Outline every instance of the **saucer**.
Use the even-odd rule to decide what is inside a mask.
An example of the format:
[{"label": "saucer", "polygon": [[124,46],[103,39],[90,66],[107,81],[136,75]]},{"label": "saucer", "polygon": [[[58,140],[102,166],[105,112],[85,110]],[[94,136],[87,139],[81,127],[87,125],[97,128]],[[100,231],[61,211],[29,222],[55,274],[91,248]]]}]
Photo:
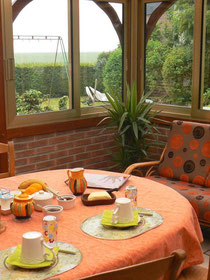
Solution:
[{"label": "saucer", "polygon": [[[40,263],[36,264],[30,264],[22,263],[20,259],[21,253],[21,245],[18,245],[15,250],[13,254],[7,257],[4,262],[5,265],[8,269],[7,265],[11,265],[26,269],[37,269],[49,267],[56,265],[58,261],[58,257],[57,256],[55,261],[44,261]],[[47,248],[45,248],[46,252],[49,253],[50,257],[52,257],[52,252]],[[55,247],[54,249],[56,256],[60,247]]]},{"label": "saucer", "polygon": [[102,218],[101,223],[103,226],[113,227],[120,228],[124,228],[138,226],[139,221],[140,223],[140,218],[138,214],[138,210],[134,210],[133,212],[134,216],[134,220],[130,222],[126,223],[119,223],[113,224],[112,221],[113,210],[104,210]]}]

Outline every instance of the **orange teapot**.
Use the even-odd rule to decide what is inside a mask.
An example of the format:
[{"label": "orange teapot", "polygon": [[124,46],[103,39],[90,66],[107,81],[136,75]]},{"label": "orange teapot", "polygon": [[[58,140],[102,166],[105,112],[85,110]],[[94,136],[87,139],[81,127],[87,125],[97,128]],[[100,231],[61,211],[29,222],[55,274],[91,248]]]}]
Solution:
[{"label": "orange teapot", "polygon": [[25,219],[29,218],[34,210],[34,203],[31,195],[26,194],[24,189],[23,191],[22,189],[22,193],[18,195],[15,196],[13,201],[10,206],[11,211],[14,216],[18,219]]},{"label": "orange teapot", "polygon": [[67,174],[69,178],[69,183],[68,181],[69,188],[74,195],[79,195],[83,194],[87,187],[87,182],[84,176],[84,168],[75,168],[67,171]]}]

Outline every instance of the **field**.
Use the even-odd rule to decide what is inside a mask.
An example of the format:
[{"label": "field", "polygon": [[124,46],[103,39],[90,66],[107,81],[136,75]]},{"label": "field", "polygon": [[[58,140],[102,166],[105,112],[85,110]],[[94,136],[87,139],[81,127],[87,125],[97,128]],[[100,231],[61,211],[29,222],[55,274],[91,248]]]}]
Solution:
[{"label": "field", "polygon": [[[58,63],[64,63],[64,59],[62,53],[58,53],[56,59],[56,54],[54,53],[15,53],[15,62],[16,64],[29,63],[54,63],[55,60],[55,58]],[[99,52],[82,52],[80,55],[81,64],[82,63],[96,63]]]}]

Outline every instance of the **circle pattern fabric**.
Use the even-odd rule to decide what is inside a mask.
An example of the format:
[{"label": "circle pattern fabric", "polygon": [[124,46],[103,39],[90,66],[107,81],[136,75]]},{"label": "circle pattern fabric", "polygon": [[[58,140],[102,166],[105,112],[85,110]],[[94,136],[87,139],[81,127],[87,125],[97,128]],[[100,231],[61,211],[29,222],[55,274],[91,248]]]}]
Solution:
[{"label": "circle pattern fabric", "polygon": [[175,179],[193,183],[208,187],[206,184],[206,179],[208,176],[210,168],[210,125],[190,122],[180,121],[173,121],[169,135],[167,148],[165,152],[165,156],[163,161],[159,164],[159,168],[158,170],[160,175],[171,179],[175,178]]},{"label": "circle pattern fabric", "polygon": [[182,195],[190,202],[196,213],[200,221],[204,221],[205,222],[210,223],[210,188],[203,187],[196,184],[189,183],[182,180],[181,181],[175,180],[173,180],[159,176],[154,175],[154,176],[147,177],[147,178],[165,185],[174,189],[174,190],[178,192]]}]

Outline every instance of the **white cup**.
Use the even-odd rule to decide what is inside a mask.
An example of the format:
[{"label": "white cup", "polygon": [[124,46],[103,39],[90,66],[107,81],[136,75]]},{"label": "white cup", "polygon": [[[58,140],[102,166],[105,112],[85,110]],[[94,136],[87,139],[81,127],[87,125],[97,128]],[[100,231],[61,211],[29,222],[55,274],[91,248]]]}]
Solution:
[{"label": "white cup", "polygon": [[[53,249],[45,244],[43,240],[42,234],[39,232],[31,231],[33,232],[27,232],[23,234],[22,239],[21,258],[20,258],[22,263],[29,264],[37,264],[47,260],[48,261],[54,261],[56,260],[56,256]],[[50,249],[53,255],[53,259],[49,259],[46,257],[50,255],[49,254],[45,252],[44,247]]]},{"label": "white cup", "polygon": [[132,206],[131,201],[129,198],[125,198],[124,197],[116,199],[115,204],[115,208],[113,212],[112,219],[112,223],[116,224],[119,223],[128,223],[134,220],[133,210]]}]

